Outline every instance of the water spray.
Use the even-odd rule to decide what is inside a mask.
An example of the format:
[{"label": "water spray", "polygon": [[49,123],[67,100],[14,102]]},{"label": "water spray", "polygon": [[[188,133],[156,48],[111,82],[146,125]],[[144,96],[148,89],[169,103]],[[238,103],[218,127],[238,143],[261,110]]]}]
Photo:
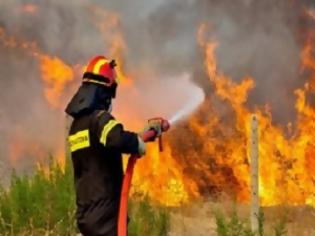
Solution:
[{"label": "water spray", "polygon": [[204,101],[205,95],[202,89],[196,86],[191,89],[191,94],[189,98],[187,103],[179,110],[168,120],[170,124],[173,124],[190,114]]}]

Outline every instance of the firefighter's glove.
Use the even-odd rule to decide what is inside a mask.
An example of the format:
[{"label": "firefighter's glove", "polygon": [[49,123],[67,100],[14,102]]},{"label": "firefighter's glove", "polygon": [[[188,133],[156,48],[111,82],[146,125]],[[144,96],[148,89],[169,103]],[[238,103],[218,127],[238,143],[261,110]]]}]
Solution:
[{"label": "firefighter's glove", "polygon": [[143,136],[147,131],[154,130],[156,134],[155,137],[151,137],[153,138],[147,141],[154,141],[156,137],[159,137],[162,133],[161,122],[155,121],[150,121],[139,134],[141,138],[142,137],[143,139]]},{"label": "firefighter's glove", "polygon": [[138,154],[140,157],[144,155],[145,155],[146,150],[146,146],[144,142],[140,136],[138,136]]}]

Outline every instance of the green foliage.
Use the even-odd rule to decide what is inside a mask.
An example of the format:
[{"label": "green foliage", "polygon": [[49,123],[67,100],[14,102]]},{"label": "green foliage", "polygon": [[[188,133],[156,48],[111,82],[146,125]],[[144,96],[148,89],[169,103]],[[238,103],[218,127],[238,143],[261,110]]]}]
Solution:
[{"label": "green foliage", "polygon": [[[24,176],[18,176],[13,172],[10,186],[7,190],[0,185],[0,235],[7,236],[38,235],[65,236],[77,235],[77,230],[75,220],[75,200],[72,167],[71,163],[67,162],[64,169],[52,161],[49,166],[48,170],[44,171],[43,168],[38,168],[32,177]],[[165,209],[161,207],[152,207],[147,198],[143,201],[138,201],[132,202],[130,211],[131,221],[129,225],[130,231],[130,235],[162,236],[167,234],[169,222],[169,215]]]},{"label": "green foliage", "polygon": [[41,168],[38,168],[33,177],[23,176],[18,176],[14,173],[12,174],[10,187],[6,190],[1,186],[0,203],[0,235],[42,235],[44,231],[47,235],[69,235],[75,231],[75,224],[74,219],[75,207],[74,203],[72,171],[68,162],[63,170],[60,166],[55,163],[51,163],[49,170],[45,171]]},{"label": "green foliage", "polygon": [[274,235],[277,236],[283,236],[287,234],[286,225],[286,221],[285,219],[281,219],[279,223],[277,223],[274,227]]},{"label": "green foliage", "polygon": [[133,202],[130,206],[130,212],[132,212],[131,219],[129,225],[129,235],[132,236],[142,235],[153,236],[166,236],[169,229],[169,214],[165,208],[157,207],[152,207],[147,197],[145,199],[139,202]]},{"label": "green foliage", "polygon": [[234,210],[231,216],[232,217],[226,218],[222,213],[218,212],[215,215],[216,219],[217,229],[218,236],[252,236],[256,235],[251,231],[248,221],[242,221],[239,217],[236,211],[237,210]]},{"label": "green foliage", "polygon": [[[258,217],[258,222],[259,226],[258,231],[255,235],[255,233],[251,231],[250,226],[248,220],[244,220],[240,219],[238,215],[236,210],[235,209],[230,217],[226,217],[220,212],[215,213],[216,219],[217,230],[218,236],[253,236],[257,235],[260,236],[264,236],[265,234],[264,230],[265,220],[265,216],[262,210],[260,210]],[[281,222],[276,222],[274,227],[273,228],[274,231],[271,233],[270,231],[268,235],[283,236],[287,234],[286,225],[286,219],[284,218],[279,221]]]},{"label": "green foliage", "polygon": [[258,217],[258,235],[260,236],[264,236],[264,229],[265,217],[264,213],[262,209],[260,209]]}]

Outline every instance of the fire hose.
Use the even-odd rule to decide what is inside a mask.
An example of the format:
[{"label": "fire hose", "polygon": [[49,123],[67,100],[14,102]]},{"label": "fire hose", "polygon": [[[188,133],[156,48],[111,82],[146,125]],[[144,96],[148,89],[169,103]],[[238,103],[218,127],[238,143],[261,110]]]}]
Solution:
[{"label": "fire hose", "polygon": [[[120,206],[118,220],[118,236],[127,236],[127,228],[128,200],[131,184],[134,168],[136,163],[139,156],[135,154],[132,154],[129,159],[128,162],[125,174],[123,181],[120,202]],[[149,123],[154,122],[159,124],[161,131],[161,132],[166,132],[170,127],[170,125],[168,121],[162,118],[153,118],[148,121]],[[158,134],[157,133],[154,129],[150,129],[144,133],[142,138],[144,142],[147,142],[152,141],[156,138]],[[158,136],[159,147],[159,151],[162,152],[163,150],[162,133]]]}]

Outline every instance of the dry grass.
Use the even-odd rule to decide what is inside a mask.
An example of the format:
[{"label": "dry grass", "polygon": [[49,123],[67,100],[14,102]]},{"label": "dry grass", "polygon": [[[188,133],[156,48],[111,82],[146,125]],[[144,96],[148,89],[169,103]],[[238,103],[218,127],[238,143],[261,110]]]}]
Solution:
[{"label": "dry grass", "polygon": [[[228,218],[236,211],[241,221],[246,222],[249,226],[249,222],[248,218],[250,209],[248,205],[236,205],[233,201],[226,199],[221,199],[220,203],[211,201],[196,202],[188,206],[183,207],[179,209],[173,209],[171,215],[171,226],[169,236],[217,236],[215,213],[220,212],[227,218]],[[276,206],[274,207],[267,207],[263,208],[265,220],[264,227],[264,235],[268,236],[272,236],[276,235],[275,229],[284,227],[286,233],[283,235],[292,236],[315,236],[315,209],[307,206]]]},{"label": "dry grass", "polygon": [[170,229],[169,236],[205,236],[216,235],[216,224],[212,209],[213,209],[210,203],[203,203],[199,202],[189,206],[185,206],[177,209],[174,209],[171,214]]}]

